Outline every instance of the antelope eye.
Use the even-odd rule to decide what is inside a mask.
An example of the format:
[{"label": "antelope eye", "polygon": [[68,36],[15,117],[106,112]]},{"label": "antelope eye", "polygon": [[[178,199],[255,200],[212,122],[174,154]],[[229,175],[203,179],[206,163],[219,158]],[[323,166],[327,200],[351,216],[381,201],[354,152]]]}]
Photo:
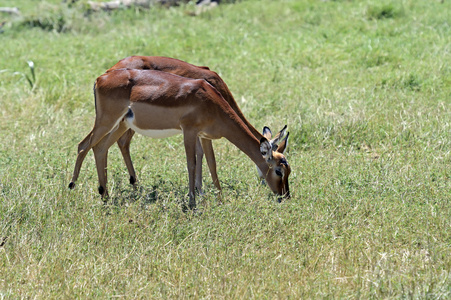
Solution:
[{"label": "antelope eye", "polygon": [[275,170],[276,175],[282,177],[283,175],[281,171],[279,170]]}]

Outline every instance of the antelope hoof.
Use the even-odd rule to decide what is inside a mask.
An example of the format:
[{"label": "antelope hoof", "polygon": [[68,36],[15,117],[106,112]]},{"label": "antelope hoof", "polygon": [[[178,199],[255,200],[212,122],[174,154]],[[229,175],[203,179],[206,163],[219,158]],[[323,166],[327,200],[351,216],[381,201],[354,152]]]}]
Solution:
[{"label": "antelope hoof", "polygon": [[75,183],[74,182],[70,182],[69,187],[68,185],[69,189],[74,189],[75,185]]},{"label": "antelope hoof", "polygon": [[196,204],[193,204],[189,203],[188,206],[190,210],[195,211],[196,209]]},{"label": "antelope hoof", "polygon": [[196,188],[196,191],[199,196],[205,196],[205,192],[201,189],[203,188]]},{"label": "antelope hoof", "polygon": [[131,185],[134,185],[136,182],[136,178],[134,176],[130,176],[130,177],[129,181]]},{"label": "antelope hoof", "polygon": [[99,186],[98,189],[99,194],[103,197],[105,192],[105,189],[101,186]]},{"label": "antelope hoof", "polygon": [[197,210],[196,208],[196,204],[191,202],[187,203],[189,204],[187,206],[185,201],[184,203],[181,204],[182,212],[187,213],[189,211],[195,212]]}]

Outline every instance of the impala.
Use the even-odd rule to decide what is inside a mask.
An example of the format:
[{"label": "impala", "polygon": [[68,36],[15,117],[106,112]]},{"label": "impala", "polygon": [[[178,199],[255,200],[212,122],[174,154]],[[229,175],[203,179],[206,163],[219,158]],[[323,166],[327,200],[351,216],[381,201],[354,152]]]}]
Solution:
[{"label": "impala", "polygon": [[[115,70],[122,69],[157,70],[189,78],[198,79],[204,79],[219,91],[223,97],[246,125],[254,136],[260,139],[262,135],[248,122],[239,108],[232,94],[225,83],[217,73],[204,66],[196,66],[180,60],[172,58],[156,56],[131,56],[121,60],[112,67],[106,71],[107,73]],[[134,169],[130,154],[130,144],[135,132],[133,129],[128,129],[117,142],[120,149],[129,173],[131,185],[136,184],[136,173]],[[221,189],[216,170],[216,164],[212,145],[210,140],[206,140],[204,147],[209,152],[206,154],[207,164],[210,159],[209,167],[211,176],[214,184],[220,191]],[[271,141],[271,132],[268,127],[264,127],[262,134],[270,140],[271,145],[277,145],[280,141],[280,146],[277,151],[285,150],[288,140],[288,135],[282,140],[286,130],[286,125]],[[196,165],[196,174],[195,185],[197,190],[202,194],[202,162]],[[196,157],[197,161],[201,162],[204,153],[198,138],[196,145]],[[74,172],[78,174],[83,159],[81,159],[79,166]],[[264,178],[260,171],[258,169],[260,177]]]},{"label": "impala", "polygon": [[80,143],[73,177],[69,187],[73,188],[78,175],[81,163],[89,150],[93,148],[99,182],[99,192],[103,197],[107,196],[107,159],[108,149],[129,129],[147,136],[160,138],[182,133],[186,155],[189,183],[189,208],[195,208],[195,187],[196,165],[201,162],[196,161],[196,144],[198,137],[206,156],[210,171],[214,162],[210,159],[213,155],[210,140],[224,137],[246,154],[257,166],[272,191],[278,195],[286,197],[290,195],[288,180],[291,169],[279,146],[272,144],[262,134],[260,140],[255,137],[248,127],[217,90],[204,79],[191,79],[164,72],[152,70],[118,69],[110,71],[97,78],[94,90],[96,109],[96,115],[94,127],[91,131]]}]

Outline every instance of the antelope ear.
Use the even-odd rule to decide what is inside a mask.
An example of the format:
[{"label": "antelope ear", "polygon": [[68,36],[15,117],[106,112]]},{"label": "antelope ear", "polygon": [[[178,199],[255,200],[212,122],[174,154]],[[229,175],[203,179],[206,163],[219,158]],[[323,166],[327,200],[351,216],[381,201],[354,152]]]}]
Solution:
[{"label": "antelope ear", "polygon": [[285,151],[287,146],[288,146],[288,142],[289,132],[288,132],[285,138],[282,140],[277,149],[277,152],[284,154]]},{"label": "antelope ear", "polygon": [[262,133],[263,136],[268,140],[270,140],[272,136],[272,133],[270,129],[266,126],[264,126]]},{"label": "antelope ear", "polygon": [[276,134],[276,136],[269,142],[272,144],[278,144],[280,140],[285,134],[286,128],[287,130],[287,125],[285,125],[281,131],[280,129],[280,132]]},{"label": "antelope ear", "polygon": [[268,140],[267,139],[263,137],[260,141],[260,150],[262,155],[266,161],[268,161],[272,159],[272,147]]}]

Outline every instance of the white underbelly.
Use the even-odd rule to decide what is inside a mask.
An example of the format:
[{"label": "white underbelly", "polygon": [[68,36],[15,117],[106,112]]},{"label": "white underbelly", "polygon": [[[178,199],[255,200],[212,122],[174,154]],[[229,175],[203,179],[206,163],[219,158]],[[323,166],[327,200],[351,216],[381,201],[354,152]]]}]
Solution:
[{"label": "white underbelly", "polygon": [[133,118],[125,118],[125,122],[127,123],[128,127],[132,129],[136,132],[145,136],[153,138],[164,138],[172,136],[179,134],[183,134],[181,129],[143,129],[139,128],[134,124],[133,123]]},{"label": "white underbelly", "polygon": [[173,129],[153,130],[144,130],[137,128],[132,128],[134,131],[145,136],[147,136],[153,138],[164,138],[176,135],[182,133],[182,130]]}]

